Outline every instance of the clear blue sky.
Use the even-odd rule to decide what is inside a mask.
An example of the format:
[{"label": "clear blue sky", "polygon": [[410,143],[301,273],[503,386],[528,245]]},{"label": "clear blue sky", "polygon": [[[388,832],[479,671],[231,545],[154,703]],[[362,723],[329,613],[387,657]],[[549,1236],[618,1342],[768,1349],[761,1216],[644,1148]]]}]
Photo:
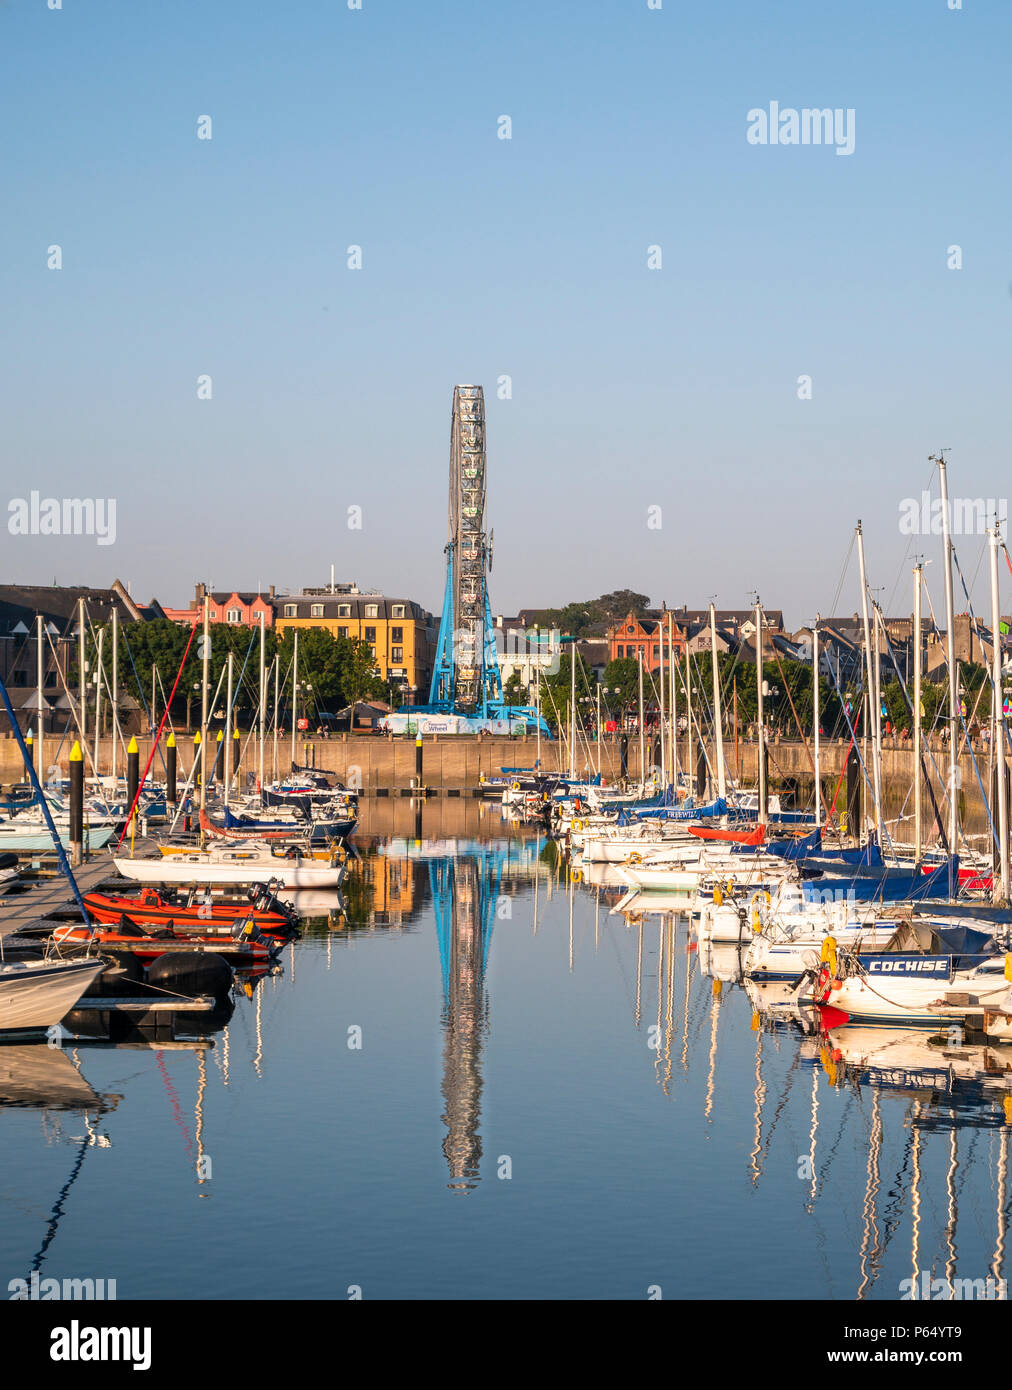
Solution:
[{"label": "clear blue sky", "polygon": [[[831,608],[855,519],[864,518],[871,578],[893,610],[909,611],[908,552],[926,552],[935,602],[941,602],[940,541],[900,534],[898,504],[929,484],[928,453],[948,445],[954,495],[1007,495],[1012,260],[1008,80],[1012,9],[1007,0],[863,0],[665,1],[658,12],[641,0],[376,0],[305,0],[287,5],[182,1],[166,6],[12,0],[0,4],[5,206],[0,225],[0,294],[3,307],[3,495],[116,497],[117,540],[2,537],[7,582],[130,582],[135,596],[184,604],[196,579],[246,588],[324,583],[330,575],[441,605],[449,417],[453,383],[482,382],[488,395],[489,519],[497,538],[492,603],[499,612],[635,587],[659,602],[743,606],[754,587],[795,625]],[[782,107],[854,108],[856,149],[750,146],[745,114],[776,99]],[[959,548],[968,577],[977,569],[982,540],[968,537]],[[197,401],[199,374],[212,374],[213,401]],[[350,243],[362,245],[364,269],[345,268]],[[496,378],[512,376],[513,400],[496,400]],[[364,508],[363,530],[346,529],[350,504]],[[49,245],[62,246],[64,269],[46,269]],[[964,269],[946,269],[949,245],[962,246]],[[198,116],[212,116],[213,140],[197,140]],[[812,376],[813,399],[797,400],[798,375]],[[647,270],[649,245],[662,246],[663,269]],[[512,117],[512,141],[496,138],[501,114]],[[651,504],[664,508],[661,530],[645,524]],[[850,581],[838,607],[858,604]]]}]

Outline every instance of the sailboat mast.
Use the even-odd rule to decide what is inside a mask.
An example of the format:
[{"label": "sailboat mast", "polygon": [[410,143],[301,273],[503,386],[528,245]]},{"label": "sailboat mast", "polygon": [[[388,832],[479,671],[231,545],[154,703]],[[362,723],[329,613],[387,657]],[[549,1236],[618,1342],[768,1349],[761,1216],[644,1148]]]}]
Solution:
[{"label": "sailboat mast", "polygon": [[921,740],[922,702],[922,647],[921,643],[922,565],[916,564],[913,571],[914,584],[913,638],[914,682],[913,714],[914,730],[913,748],[914,752],[914,811],[915,831],[914,846],[915,864],[919,864],[922,856],[922,831],[921,827],[922,805]]},{"label": "sailboat mast", "polygon": [[[280,684],[279,668],[280,662],[280,656],[276,653],[274,663],[274,698],[273,733],[272,780],[277,781],[278,777],[278,735]],[[261,784],[261,806],[263,803],[263,789]]]},{"label": "sailboat mast", "polygon": [[86,690],[86,634],[85,603],[83,597],[79,602],[79,690],[80,712],[80,734],[82,746],[86,748],[86,723],[87,707]]},{"label": "sailboat mast", "polygon": [[873,670],[873,661],[862,523],[859,519],[856,529],[858,546],[863,623],[865,644],[868,708],[869,717],[866,721],[866,734],[871,733],[872,746],[874,820],[877,839],[881,845],[881,788],[878,735],[879,722],[878,718],[879,708],[876,696],[877,684]]},{"label": "sailboat mast", "polygon": [[540,637],[539,639],[538,659],[535,668],[535,696],[536,718],[536,766],[540,766],[541,752],[541,713],[540,690],[540,674],[541,670],[540,655]]},{"label": "sailboat mast", "polygon": [[[200,811],[204,812],[206,808],[208,726],[208,691],[210,664],[209,605],[209,598],[205,590],[203,605],[202,666],[201,744],[200,753],[200,794],[199,803]],[[205,839],[203,828],[201,828],[201,843],[203,847]]]},{"label": "sailboat mast", "polygon": [[757,595],[755,610],[756,672],[757,692],[758,746],[758,824],[765,825],[768,819],[767,800],[765,746],[765,726],[762,639],[762,608]]},{"label": "sailboat mast", "polygon": [[726,800],[726,775],[723,744],[723,722],[721,705],[715,620],[715,605],[711,602],[709,606],[714,719],[715,733],[715,752],[717,764],[718,784],[718,796],[721,801]]},{"label": "sailboat mast", "polygon": [[[298,647],[298,630],[297,627],[294,631],[293,645],[292,692],[291,760],[293,772],[296,764],[296,735],[297,713],[297,692],[298,688],[297,673]],[[354,729],[354,705],[353,703],[350,722],[350,727]]]},{"label": "sailboat mast", "polygon": [[665,667],[664,636],[662,622],[658,620],[658,645],[659,665],[658,669],[660,734],[660,776],[662,789],[667,785],[667,772],[665,726],[666,707],[664,682],[665,678]]},{"label": "sailboat mast", "polygon": [[43,618],[40,613],[37,617],[37,684],[38,718],[37,749],[39,783],[45,786],[44,739],[44,641]]},{"label": "sailboat mast", "polygon": [[597,753],[597,771],[599,778],[601,774],[601,688],[598,682],[596,693],[596,723],[595,727],[596,731]]},{"label": "sailboat mast", "polygon": [[263,610],[260,614],[260,650],[259,693],[259,746],[258,769],[258,788],[262,791],[264,776],[265,707],[266,697],[265,640],[265,620]]},{"label": "sailboat mast", "polygon": [[692,693],[690,664],[689,643],[687,638],[685,647],[686,692],[687,702],[687,745],[686,758],[690,797],[694,797],[695,789],[695,754],[693,728]]},{"label": "sailboat mast", "polygon": [[643,648],[638,646],[638,688],[639,710],[639,742],[640,764],[640,783],[642,788],[645,781],[645,746],[644,713],[643,659]]},{"label": "sailboat mast", "polygon": [[938,465],[942,516],[947,637],[947,654],[949,682],[949,854],[957,853],[958,828],[958,791],[959,775],[958,766],[958,673],[955,656],[954,616],[952,566],[952,547],[950,529],[946,464],[941,453],[933,459]]},{"label": "sailboat mast", "polygon": [[677,792],[679,772],[678,755],[678,723],[674,649],[671,616],[669,612],[668,619],[668,647],[669,659],[668,663],[671,718],[671,781]]},{"label": "sailboat mast", "polygon": [[820,756],[820,695],[819,616],[817,613],[813,629],[813,659],[812,663],[813,695],[814,778],[815,782],[815,824],[817,829],[821,827],[822,822],[821,809],[822,804],[821,791]]},{"label": "sailboat mast", "polygon": [[112,725],[111,773],[113,781],[115,795],[115,782],[117,774],[118,696],[118,609],[114,603],[112,614],[112,676],[111,699]]},{"label": "sailboat mast", "polygon": [[101,680],[103,668],[103,648],[105,627],[99,627],[97,647],[97,656],[95,676],[95,733],[93,766],[97,776],[99,773],[99,741],[101,729]]},{"label": "sailboat mast", "polygon": [[231,747],[233,683],[233,653],[230,649],[228,654],[227,669],[227,685],[225,727],[223,743],[223,804],[227,807],[229,803],[229,796],[232,772],[232,751]]},{"label": "sailboat mast", "polygon": [[990,532],[990,571],[992,622],[993,691],[995,768],[997,777],[998,827],[1000,858],[1000,893],[996,889],[992,873],[992,891],[995,902],[1008,903],[1010,894],[1010,881],[1007,787],[1006,778],[1004,705],[1002,687],[1002,668],[997,554],[998,548],[997,524]]},{"label": "sailboat mast", "polygon": [[571,677],[570,712],[570,757],[569,776],[571,781],[576,779],[576,729],[575,696],[576,684],[575,680],[576,666],[576,655],[575,634],[570,637]]}]

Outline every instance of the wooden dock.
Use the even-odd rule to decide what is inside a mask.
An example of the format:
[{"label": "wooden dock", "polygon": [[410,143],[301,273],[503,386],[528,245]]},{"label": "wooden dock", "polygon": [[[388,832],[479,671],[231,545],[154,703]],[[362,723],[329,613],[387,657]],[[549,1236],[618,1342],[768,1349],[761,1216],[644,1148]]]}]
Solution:
[{"label": "wooden dock", "polygon": [[[57,872],[56,877],[36,875],[32,864],[40,864],[41,856],[25,856],[21,863],[21,878],[0,888],[0,938],[19,932],[54,913],[64,914],[77,908],[73,894],[65,878]],[[121,888],[130,887],[127,881],[118,879],[112,856],[106,849],[95,853],[87,862],[74,869],[74,876],[82,893],[94,891],[109,880],[115,879]],[[135,857],[148,857],[158,852],[156,842],[149,838],[135,842]]]}]

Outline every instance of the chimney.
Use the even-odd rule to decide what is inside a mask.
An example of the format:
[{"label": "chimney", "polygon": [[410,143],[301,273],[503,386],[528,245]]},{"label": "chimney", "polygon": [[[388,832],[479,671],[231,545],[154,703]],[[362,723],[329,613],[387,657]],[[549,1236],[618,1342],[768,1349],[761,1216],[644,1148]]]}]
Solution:
[{"label": "chimney", "polygon": [[275,585],[271,584],[269,587],[269,594],[268,596],[270,600],[274,600],[275,596]]}]

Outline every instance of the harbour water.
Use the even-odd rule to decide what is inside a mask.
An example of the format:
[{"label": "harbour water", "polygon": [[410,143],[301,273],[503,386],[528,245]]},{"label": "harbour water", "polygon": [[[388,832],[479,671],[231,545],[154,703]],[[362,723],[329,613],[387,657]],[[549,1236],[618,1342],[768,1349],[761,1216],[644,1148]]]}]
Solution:
[{"label": "harbour water", "polygon": [[618,894],[575,880],[557,849],[531,826],[510,827],[496,805],[470,802],[447,838],[438,807],[365,808],[356,839],[361,859],[345,883],[345,913],[312,920],[272,974],[237,992],[231,1021],[199,1046],[36,1045],[0,1051],[0,1124],[8,1181],[0,1198],[1,1287],[26,1277],[116,1280],[117,1298],[313,1298],[898,1299],[927,1279],[994,1281],[1004,1278],[1011,1078],[1003,1049],[945,1047],[920,1036],[843,1041],[833,1052],[789,1020],[775,1026],[739,984],[736,954],[697,950],[687,917],[672,913],[628,919],[610,911]]}]

